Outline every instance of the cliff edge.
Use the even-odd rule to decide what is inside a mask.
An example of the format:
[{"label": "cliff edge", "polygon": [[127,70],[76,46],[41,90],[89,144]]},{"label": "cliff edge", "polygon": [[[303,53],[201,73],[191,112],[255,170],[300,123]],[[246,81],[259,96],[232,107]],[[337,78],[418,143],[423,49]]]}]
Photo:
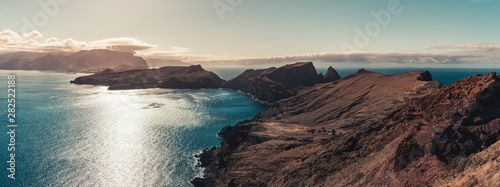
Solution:
[{"label": "cliff edge", "polygon": [[334,69],[330,67],[333,71],[329,70],[328,77],[317,74],[316,70],[312,62],[300,62],[288,65],[278,68],[272,68],[257,70],[247,70],[235,78],[223,84],[222,87],[241,91],[250,94],[259,100],[271,103],[272,102],[287,98],[294,96],[305,87],[312,86],[318,83],[331,82],[340,79],[340,77]]},{"label": "cliff edge", "polygon": [[206,168],[205,172],[206,182],[223,186],[500,186],[500,80],[494,72],[483,76],[479,75],[467,78],[444,87],[440,83],[432,81],[432,77],[429,72],[412,72],[389,76],[363,70],[341,80],[332,83],[320,84],[302,91],[296,96],[273,103],[265,111],[254,118],[231,127],[224,128],[219,135],[224,138],[220,148],[207,149],[200,156],[200,165]]}]

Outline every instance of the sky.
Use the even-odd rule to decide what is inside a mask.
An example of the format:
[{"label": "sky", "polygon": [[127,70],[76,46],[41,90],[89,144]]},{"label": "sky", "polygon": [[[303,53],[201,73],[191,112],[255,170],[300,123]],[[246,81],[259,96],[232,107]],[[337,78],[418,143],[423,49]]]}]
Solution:
[{"label": "sky", "polygon": [[287,63],[295,61],[310,61],[341,66],[377,65],[382,66],[429,66],[438,65],[500,67],[500,22],[500,0],[290,0],[93,0],[5,0],[0,3],[0,52],[27,51],[60,52],[69,52],[102,48],[120,51],[128,51],[147,58],[177,59],[193,63],[226,65],[235,64],[248,66]]}]

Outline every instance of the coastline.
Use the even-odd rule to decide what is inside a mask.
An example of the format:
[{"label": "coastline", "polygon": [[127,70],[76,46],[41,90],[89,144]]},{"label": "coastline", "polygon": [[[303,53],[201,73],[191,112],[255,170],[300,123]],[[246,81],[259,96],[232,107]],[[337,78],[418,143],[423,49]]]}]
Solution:
[{"label": "coastline", "polygon": [[[272,140],[273,135],[268,136],[260,134],[262,128],[267,129],[261,125],[268,122],[276,121],[275,117],[281,115],[274,112],[278,108],[285,107],[283,108],[293,107],[294,103],[302,97],[306,97],[314,89],[321,89],[325,87],[338,85],[341,82],[346,79],[356,79],[356,77],[371,76],[382,77],[382,79],[385,75],[369,72],[365,70],[359,70],[357,74],[329,83],[321,83],[310,87],[306,87],[296,96],[275,102],[269,104],[267,110],[257,115],[252,119],[241,122],[232,127],[230,126],[224,127],[218,135],[220,137],[224,139],[224,140],[220,147],[216,147],[205,149],[203,153],[197,156],[199,158],[199,162],[198,166],[204,167],[204,179],[200,179],[200,178],[193,180],[193,184],[201,186],[211,184],[215,181],[223,176],[220,172],[230,160],[223,161],[241,145],[255,145]],[[322,142],[326,140],[331,142],[331,139],[335,139],[335,136],[314,137],[310,139],[309,135],[302,134],[297,136],[309,139],[304,142],[311,142],[318,141]],[[432,79],[427,76],[428,72],[413,72],[411,76],[416,80],[422,77],[422,81],[428,81]],[[291,136],[285,134],[276,135],[279,136],[283,136],[294,139],[299,139],[301,138]],[[292,100],[291,105],[279,106],[288,102],[288,100]],[[439,84],[431,84],[438,87],[439,87]],[[371,79],[369,77],[360,80]],[[289,117],[293,117],[295,115],[289,115]]]},{"label": "coastline", "polygon": [[[398,137],[392,143],[385,145],[397,149],[402,149],[400,142],[412,142],[413,138],[408,138],[407,134],[415,137],[420,134],[410,135],[418,131],[418,128],[426,128],[434,123],[423,125],[406,127],[401,129],[394,125],[401,122],[387,122],[397,115],[404,116],[408,115],[418,119],[422,115],[425,117],[424,122],[429,119],[424,114],[408,112],[408,103],[401,103],[396,105],[399,106],[391,110],[390,114],[384,114],[382,118],[365,126],[361,125],[357,127],[348,127],[352,130],[358,128],[360,128],[351,134],[341,130],[337,132],[337,136],[325,136],[310,138],[303,136],[305,133],[294,134],[292,138],[286,134],[274,134],[265,131],[271,127],[288,128],[287,123],[296,124],[299,122],[293,117],[313,112],[308,111],[311,107],[298,110],[292,106],[299,105],[304,106],[302,102],[307,101],[312,101],[316,98],[321,98],[321,93],[328,93],[334,87],[354,78],[362,76],[367,76],[361,81],[351,81],[352,84],[347,84],[350,86],[356,85],[360,82],[367,82],[368,80],[376,78],[392,84],[399,79],[422,81],[420,85],[424,88],[431,86],[432,78],[428,72],[412,72],[394,75],[386,75],[362,70],[355,74],[336,81],[327,83],[318,83],[312,86],[302,88],[298,95],[275,102],[267,102],[259,101],[268,105],[268,109],[258,114],[251,119],[239,122],[234,126],[226,126],[220,130],[218,136],[224,140],[220,147],[207,148],[198,156],[199,160],[198,166],[203,167],[204,178],[193,179],[193,182],[199,184],[239,184],[239,178],[227,177],[228,175],[223,171],[230,167],[229,171],[234,168],[233,164],[238,162],[232,162],[229,158],[242,148],[254,147],[274,141],[272,137],[280,136],[279,141],[286,141],[289,143],[280,145],[279,150],[269,149],[278,155],[284,152],[289,152],[295,149],[300,149],[308,144],[323,148],[340,144],[352,144],[352,147],[348,146],[340,149],[349,152],[366,151],[364,147],[359,147],[361,142],[365,141],[358,136],[371,136],[371,132],[386,131],[380,129],[391,129],[387,132],[393,133],[391,128],[395,128],[397,132],[407,137]],[[486,75],[480,75],[472,76],[456,82],[449,86],[450,91],[439,91],[449,87],[444,87],[435,91],[429,91],[429,93],[441,95],[453,91],[458,90],[473,94],[491,90],[487,85],[493,85],[497,82],[496,74],[493,72]],[[498,143],[493,145],[487,144],[480,146],[484,146],[488,149],[481,149],[482,152],[477,152],[484,160],[495,159],[495,152],[491,153],[491,151]],[[357,156],[353,157],[357,160],[367,159],[365,154],[372,154],[369,152],[375,150],[378,151],[385,150],[377,145],[373,147],[368,146],[370,151],[361,154],[361,157]],[[391,182],[405,182],[400,176],[404,175],[404,170],[400,171],[396,169],[394,172],[397,179]],[[443,165],[440,160],[431,160],[430,162],[437,164],[437,167],[450,167],[452,166]],[[450,96],[452,100],[463,101],[468,100],[463,96]],[[394,164],[398,165],[400,161],[393,160],[383,164],[390,166]],[[404,148],[402,153],[395,154],[388,152],[393,159],[397,159],[397,155],[402,154],[406,154]],[[324,125],[315,126],[313,125],[305,127],[303,130],[315,128],[316,129],[320,128]],[[278,179],[279,181],[270,181],[270,183],[277,184],[284,184],[284,179]],[[489,123],[488,126],[478,128],[484,128],[495,129],[496,127]],[[381,120],[385,122],[394,126],[384,126],[380,124]],[[487,135],[486,139],[495,139],[496,135]],[[415,89],[410,93],[420,92],[426,89]],[[461,115],[471,115],[466,112],[460,111]],[[371,86],[363,86],[357,88],[374,88]],[[398,77],[392,81],[388,81],[390,77]],[[421,103],[424,99],[421,97],[417,103]],[[443,170],[443,175],[451,171]],[[344,176],[350,180],[354,176]],[[336,153],[334,148],[327,150]],[[499,92],[490,92],[495,96]],[[444,128],[446,133],[448,126],[438,128]],[[258,186],[263,183],[251,183]],[[340,184],[347,184],[345,179]],[[313,164],[306,167],[315,168]],[[410,151],[414,144],[410,143]],[[411,159],[403,158],[405,160],[411,162]],[[347,93],[354,93],[356,92],[344,91]],[[442,111],[451,111],[449,108]],[[321,151],[317,154],[326,154]],[[423,148],[421,152],[427,152]],[[401,167],[407,167],[404,163]],[[328,97],[335,97],[335,95],[331,95]],[[427,103],[436,103],[435,101],[429,102]],[[464,125],[467,127],[475,125]],[[461,175],[460,172],[454,175]],[[438,121],[437,125],[443,121]],[[345,166],[353,167],[348,164]],[[220,88],[224,90],[229,88]],[[484,133],[490,133],[488,130]],[[311,158],[305,158],[306,161]],[[431,180],[437,180],[435,177]],[[418,137],[416,140],[421,141]],[[475,153],[470,156],[474,157]],[[348,88],[346,84],[344,88]],[[424,92],[420,94],[426,95]],[[462,123],[466,124],[466,120]],[[452,158],[456,157],[452,154]],[[251,93],[246,93],[251,96]],[[492,163],[487,162],[487,165]],[[239,92],[245,93],[240,90]]]},{"label": "coastline", "polygon": [[[474,95],[496,84],[499,79],[494,72],[489,74],[472,76],[444,87],[439,83],[433,81],[429,72],[414,72],[392,75],[384,75],[361,70],[355,74],[331,83],[318,84],[304,89],[296,96],[271,103],[265,111],[256,115],[253,119],[244,121],[232,126],[224,127],[218,135],[224,139],[220,147],[207,148],[198,156],[199,160],[198,167],[204,167],[204,178],[196,178],[191,182],[196,186],[212,186],[216,185],[229,186],[263,186],[271,184],[283,186],[300,184],[319,185],[335,184],[339,186],[348,185],[360,186],[367,185],[407,185],[425,182],[432,184],[450,183],[455,184],[464,184],[459,181],[448,180],[445,176],[450,175],[464,178],[468,172],[456,171],[449,167],[456,167],[450,161],[456,158],[477,160],[475,154],[482,155],[488,166],[495,163],[500,155],[495,155],[494,147],[500,145],[497,141],[499,128],[493,117],[477,124],[469,124],[468,116],[450,123],[450,118],[454,118],[449,108],[461,107],[461,115],[484,115],[470,113],[468,106],[456,106],[457,102],[473,103]],[[338,132],[333,136],[320,136],[316,133],[310,134],[307,129],[322,128],[328,124],[319,120],[323,117],[314,117],[323,110],[315,110],[313,105],[304,103],[315,102],[316,98],[322,98],[324,93],[335,93],[329,96],[341,100],[350,98],[338,93],[343,91],[335,88],[349,89],[349,87],[373,89],[365,94],[361,94],[364,99],[355,106],[377,101],[376,95],[382,95],[381,101],[387,105],[393,105],[386,110],[376,109],[369,113],[378,114],[364,120],[347,116],[357,125],[333,126]],[[476,138],[478,148],[471,153],[461,149],[450,152],[446,152],[453,143],[436,143],[437,148],[429,149],[433,142],[442,139],[440,133],[447,133],[446,139],[453,141],[466,141],[453,134],[470,133],[465,137]],[[335,104],[334,100],[323,100],[331,106],[326,110],[334,112],[343,106]],[[432,101],[440,98],[450,103],[444,108],[433,109],[434,104],[445,101]],[[417,170],[422,167],[427,171],[410,178],[410,171]],[[463,124],[462,131],[449,133],[447,129],[455,129],[456,123]],[[413,88],[407,84],[421,85],[406,93],[399,92],[404,87]],[[345,113],[330,119],[342,123]],[[448,96],[461,90],[466,90],[467,95]],[[365,105],[369,108],[354,109],[355,114],[370,109],[371,105]],[[395,97],[407,101],[409,95],[411,102],[392,102]],[[481,104],[486,107],[493,106],[496,99]],[[385,82],[390,82],[392,86],[378,89]],[[354,94],[351,89],[344,92]],[[462,154],[472,157],[463,158]],[[365,182],[358,183],[363,177]],[[393,178],[386,178],[389,173]],[[415,163],[423,165],[418,167]]]},{"label": "coastline", "polygon": [[[380,122],[425,96],[440,91],[444,85],[433,80],[429,71],[419,71],[388,75],[369,71],[362,69],[342,79],[333,68],[329,68],[326,75],[318,74],[311,62],[300,62],[278,68],[245,71],[235,78],[228,81],[222,80],[218,88],[235,90],[250,95],[253,99],[267,104],[267,109],[248,120],[240,122],[233,126],[227,126],[220,130],[217,136],[223,140],[220,147],[205,148],[202,153],[195,156],[198,160],[197,167],[203,168],[203,178],[196,178],[191,181],[196,186],[213,186],[222,184],[230,186],[242,185],[261,186],[268,184],[290,185],[301,184],[324,184],[335,183],[348,184],[345,180],[330,179],[331,177],[354,178],[362,176],[358,172],[356,176],[344,176],[357,170],[358,162],[351,163],[342,155],[355,153],[354,159],[361,159],[366,157],[370,150],[384,150],[394,158],[384,161],[385,165],[401,165],[396,148],[400,149],[396,143],[384,140],[375,145],[358,143],[376,132],[388,127]],[[325,162],[324,158],[318,158],[318,154],[341,162],[328,168],[317,168],[316,164]],[[127,71],[123,72],[100,73],[90,77],[108,77],[108,75],[120,75],[125,80],[130,77]],[[199,66],[179,68],[173,72],[193,72],[192,70],[207,72]],[[413,141],[412,139],[389,134],[391,141]],[[400,135],[406,136],[414,129],[398,129]],[[323,182],[317,183],[312,175],[320,175]],[[387,180],[383,184],[389,185],[394,182],[401,183],[401,180]],[[165,75],[177,79],[185,73]],[[349,171],[339,172],[343,169],[339,166],[345,166]],[[221,80],[216,74],[209,72],[217,80]],[[394,133],[395,126],[391,126],[390,133]],[[316,150],[323,147],[327,152]],[[295,77],[287,80],[283,77]],[[375,139],[384,139],[376,135]],[[105,79],[97,78],[97,82]],[[163,67],[166,71],[170,67]],[[299,170],[303,174],[296,174]],[[406,175],[399,172],[399,176]],[[378,133],[387,133],[383,130]],[[384,168],[383,172],[390,171]],[[161,81],[154,84],[160,85]],[[309,170],[305,174],[303,170]]]}]

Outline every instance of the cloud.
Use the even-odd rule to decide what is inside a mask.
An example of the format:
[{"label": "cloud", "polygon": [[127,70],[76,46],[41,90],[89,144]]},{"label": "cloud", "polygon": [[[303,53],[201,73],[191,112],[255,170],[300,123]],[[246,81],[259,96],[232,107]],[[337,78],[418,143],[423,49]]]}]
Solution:
[{"label": "cloud", "polygon": [[108,39],[91,42],[90,44],[94,46],[98,46],[102,47],[106,49],[118,51],[129,52],[135,53],[135,51],[139,51],[151,49],[157,47],[154,45],[145,43],[136,39],[132,38],[111,38],[113,39]]},{"label": "cloud", "polygon": [[412,64],[416,65],[421,64],[464,64],[487,63],[496,63],[500,62],[500,52],[496,50],[500,45],[486,44],[473,44],[451,45],[444,45],[440,44],[430,48],[441,49],[445,49],[449,48],[458,49],[465,49],[460,51],[444,52],[427,51],[421,52],[353,52],[347,53],[335,52],[280,56],[272,57],[250,58],[236,58],[228,56],[202,55],[187,54],[188,50],[183,48],[174,48],[169,51],[143,51],[138,55],[149,57],[180,60],[194,64],[212,65],[216,66],[218,65],[263,66],[290,63],[301,61],[310,61],[322,63],[335,63],[358,64]]},{"label": "cloud", "polygon": [[440,44],[432,47],[429,49],[474,49],[491,51],[500,49],[500,45],[497,45],[485,43],[480,44],[476,43],[467,43],[463,44],[459,44],[453,45]]},{"label": "cloud", "polygon": [[233,60],[204,60],[191,62],[191,63],[208,64],[232,64],[248,66],[256,66],[270,64],[280,64],[301,61],[308,61],[328,63],[346,63],[369,64],[385,63],[408,64],[454,64],[469,63],[482,56],[479,54],[451,53],[446,54],[426,53],[410,53],[388,52],[356,52],[354,53],[329,53],[297,55],[283,56],[279,57],[259,58],[231,59]]},{"label": "cloud", "polygon": [[42,42],[37,40],[44,36],[38,31],[34,31],[21,35],[11,30],[5,30],[0,33],[0,52],[14,52],[18,51],[41,52],[75,52],[83,50],[105,49],[124,52],[130,52],[134,53],[138,51],[148,50],[156,47],[155,45],[149,44],[133,38],[113,38],[89,42],[83,41],[78,41],[71,38],[60,40],[54,37],[49,38]]},{"label": "cloud", "polygon": [[29,40],[41,38],[42,36],[42,34],[40,32],[36,31],[32,31],[32,32],[24,34],[23,35],[25,39],[31,39]]},{"label": "cloud", "polygon": [[183,58],[183,59],[187,58],[187,54],[186,54],[189,50],[189,48],[179,47],[174,46],[169,50],[154,50],[142,51],[137,54],[140,56],[142,56],[150,58],[159,58],[176,59]]},{"label": "cloud", "polygon": [[143,42],[134,38],[112,38],[88,42],[75,40],[71,38],[61,40],[57,38],[53,37],[40,41],[43,35],[36,31],[21,35],[11,30],[5,30],[0,32],[0,53],[21,51],[53,53],[72,53],[82,50],[105,49],[126,52],[131,52],[139,56],[147,58],[154,58],[178,60],[195,64],[212,65],[232,65],[253,66],[290,63],[301,61],[310,61],[322,63],[341,63],[364,64],[381,64],[385,63],[402,64],[462,64],[485,63],[496,63],[500,62],[500,45],[469,43],[453,45],[440,44],[431,47],[428,49],[460,49],[449,51],[440,51],[434,50],[422,52],[358,52],[342,53],[338,52],[305,54],[271,57],[253,58],[236,58],[229,56],[219,56],[211,54],[189,54],[189,48],[179,47],[172,47],[166,50],[160,49],[155,45]]}]

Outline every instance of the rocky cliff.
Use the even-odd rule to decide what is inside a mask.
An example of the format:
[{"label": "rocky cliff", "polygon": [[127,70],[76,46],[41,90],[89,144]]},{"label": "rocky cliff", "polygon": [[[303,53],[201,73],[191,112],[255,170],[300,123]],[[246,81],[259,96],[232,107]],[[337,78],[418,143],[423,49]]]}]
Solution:
[{"label": "rocky cliff", "polygon": [[303,88],[314,85],[318,83],[329,82],[340,79],[340,77],[333,68],[329,67],[334,71],[329,71],[328,78],[317,74],[316,70],[312,62],[300,62],[294,64],[288,65],[278,68],[272,68],[257,70],[247,70],[237,77],[225,83],[222,87],[238,90],[252,95],[259,100],[269,102],[273,102],[296,95]]},{"label": "rocky cliff", "polygon": [[177,89],[182,88],[192,89],[203,88],[219,88],[225,81],[221,79],[215,74],[205,70],[199,65],[192,65],[194,66],[184,67],[169,66],[156,69],[137,69],[119,72],[116,72],[110,69],[90,76],[78,77],[70,83],[109,86],[109,90],[126,89],[162,88],[173,88]]},{"label": "rocky cliff", "polygon": [[334,68],[330,66],[327,71],[327,72],[324,76],[323,78],[325,82],[333,82],[333,81],[341,79],[340,75],[337,72]]},{"label": "rocky cliff", "polygon": [[500,168],[499,134],[500,126],[500,82],[495,73],[483,76],[470,77],[442,88],[440,83],[432,81],[432,76],[427,72],[413,72],[389,76],[361,70],[355,74],[331,83],[321,84],[302,90],[295,96],[271,104],[266,111],[252,119],[223,129],[219,135],[224,138],[220,148],[207,149],[200,157],[200,166],[206,167],[205,173],[206,179],[197,179],[197,185],[214,184],[221,186],[417,186],[500,186]]},{"label": "rocky cliff", "polygon": [[235,78],[227,82],[219,78],[216,74],[206,71],[200,66],[181,67],[179,66],[169,66],[158,69],[146,70],[129,70],[134,68],[127,65],[123,65],[113,68],[109,68],[90,76],[80,77],[71,82],[77,84],[85,84],[110,86],[109,89],[132,89],[153,88],[157,87],[164,88],[225,88],[237,90],[250,94],[261,101],[272,102],[282,99],[291,97],[295,95],[301,90],[319,83],[330,82],[341,78],[334,69],[330,67],[326,76],[318,75],[314,66],[311,62],[299,63],[288,65],[278,68],[271,68],[259,70],[247,70]]}]

